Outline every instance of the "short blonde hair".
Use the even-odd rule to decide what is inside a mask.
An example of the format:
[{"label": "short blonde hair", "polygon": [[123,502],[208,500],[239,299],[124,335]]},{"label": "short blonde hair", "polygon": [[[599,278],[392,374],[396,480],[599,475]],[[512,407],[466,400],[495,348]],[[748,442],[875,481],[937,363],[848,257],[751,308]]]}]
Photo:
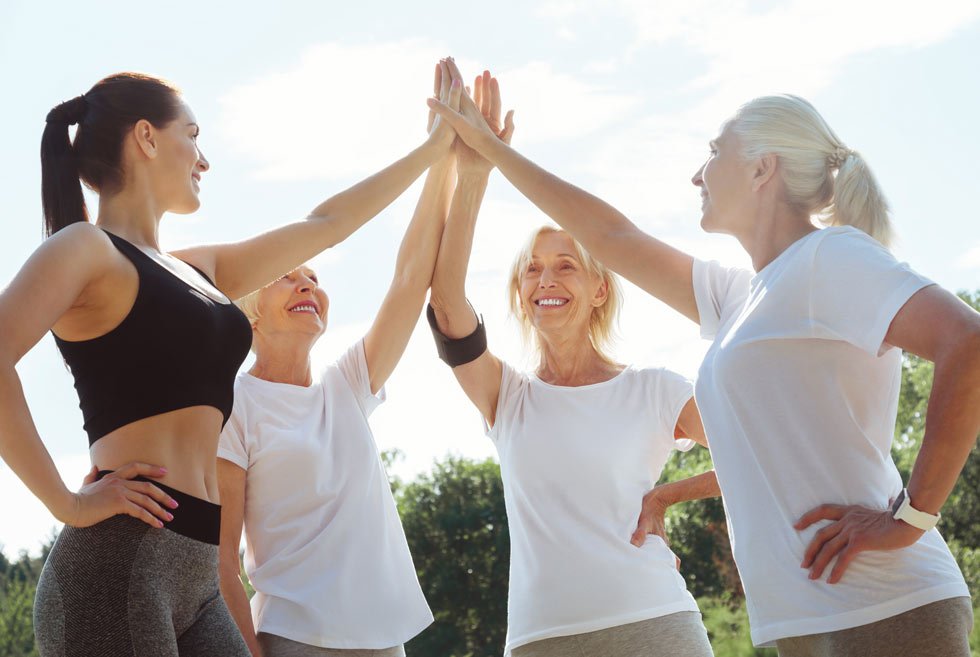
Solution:
[{"label": "short blonde hair", "polygon": [[787,200],[791,205],[816,217],[827,226],[851,225],[867,233],[887,247],[893,232],[886,201],[869,167],[861,155],[845,146],[814,107],[805,99],[791,95],[777,95],[756,98],[742,106],[731,121],[732,130],[740,139],[743,157],[751,159],[774,153],[779,159]]},{"label": "short blonde hair", "polygon": [[529,238],[518,253],[511,268],[508,286],[508,299],[510,312],[519,323],[525,344],[532,344],[540,350],[540,340],[532,342],[531,338],[535,335],[534,327],[524,308],[521,293],[521,280],[531,261],[534,245],[540,236],[547,233],[562,233],[569,236],[579,260],[591,276],[599,278],[606,284],[607,293],[605,302],[601,305],[593,308],[589,323],[589,338],[592,345],[600,356],[610,363],[615,362],[610,353],[611,348],[617,337],[616,332],[623,294],[621,285],[617,275],[589,254],[583,246],[569,234],[560,228],[550,225],[543,225],[532,232]]}]

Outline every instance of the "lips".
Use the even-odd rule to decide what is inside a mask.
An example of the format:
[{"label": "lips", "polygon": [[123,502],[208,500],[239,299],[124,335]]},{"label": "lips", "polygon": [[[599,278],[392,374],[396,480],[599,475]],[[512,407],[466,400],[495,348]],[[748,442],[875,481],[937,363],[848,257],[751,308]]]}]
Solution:
[{"label": "lips", "polygon": [[319,316],[319,309],[316,303],[311,301],[301,301],[288,308],[288,312],[295,313],[308,313]]}]

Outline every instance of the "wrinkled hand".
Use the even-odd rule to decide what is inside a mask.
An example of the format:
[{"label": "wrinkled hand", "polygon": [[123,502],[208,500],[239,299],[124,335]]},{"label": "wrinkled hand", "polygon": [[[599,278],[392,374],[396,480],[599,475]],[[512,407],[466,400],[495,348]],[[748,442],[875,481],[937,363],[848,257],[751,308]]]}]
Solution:
[{"label": "wrinkled hand", "polygon": [[[660,537],[669,548],[670,544],[666,531],[665,514],[670,505],[660,497],[658,488],[654,488],[645,495],[642,502],[641,512],[638,520],[636,529],[633,534],[630,541],[635,547],[641,547],[645,542],[648,535],[655,535]],[[675,554],[676,564],[679,571],[681,561]]]},{"label": "wrinkled hand", "polygon": [[[467,146],[481,154],[488,144],[498,140],[509,144],[514,130],[513,118],[514,110],[508,111],[501,128],[499,119],[500,111],[499,85],[487,70],[477,81],[474,86],[474,93],[479,95],[477,100],[471,99],[467,93],[463,95],[457,108],[434,98],[428,100],[429,107],[455,129],[457,135]],[[461,76],[453,59],[448,59],[447,64],[454,79]]]},{"label": "wrinkled hand", "polygon": [[158,528],[163,527],[163,521],[169,521],[174,518],[163,506],[172,509],[177,508],[177,502],[152,483],[132,480],[135,476],[160,477],[166,473],[166,469],[141,463],[130,463],[97,481],[98,469],[94,466],[85,477],[82,486],[75,496],[75,512],[66,524],[77,527],[87,527],[119,514],[130,515]]},{"label": "wrinkled hand", "polygon": [[798,530],[802,530],[821,520],[831,520],[835,521],[817,531],[806,550],[800,568],[810,568],[809,579],[819,579],[835,555],[837,560],[827,580],[830,585],[838,582],[853,559],[862,551],[899,549],[914,544],[925,532],[902,521],[894,519],[890,510],[879,510],[853,505],[824,504],[806,513],[794,526]]},{"label": "wrinkled hand", "polygon": [[[485,71],[475,79],[472,98],[474,106],[478,108],[489,130],[503,142],[509,144],[513,135],[514,128],[513,119],[513,111],[509,111],[503,125],[501,122],[501,104],[499,83],[496,78],[491,76],[490,71]],[[493,164],[461,140],[457,139],[454,146],[460,174],[487,174],[492,170]]]},{"label": "wrinkled hand", "polygon": [[[447,65],[447,60],[443,59],[436,65],[434,79],[434,98],[438,98],[439,102],[454,111],[458,111],[463,86],[461,78],[454,76],[454,71]],[[427,128],[429,135],[428,141],[447,151],[452,145],[456,139],[456,134],[450,123],[446,121],[436,112],[430,109]]]}]

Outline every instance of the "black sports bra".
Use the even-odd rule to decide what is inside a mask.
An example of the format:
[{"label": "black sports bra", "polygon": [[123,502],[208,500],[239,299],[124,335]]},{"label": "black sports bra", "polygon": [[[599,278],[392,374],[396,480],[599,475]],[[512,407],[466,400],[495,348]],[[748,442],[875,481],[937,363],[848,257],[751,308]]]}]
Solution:
[{"label": "black sports bra", "polygon": [[126,240],[107,232],[112,242],[135,266],[139,279],[138,292],[132,308],[120,324],[106,334],[90,340],[66,341],[55,336],[56,343],[73,375],[90,445],[108,433],[137,420],[183,408],[202,405],[215,407],[223,413],[223,427],[232,412],[234,378],[251,345],[252,333],[249,322],[234,304],[217,302],[203,294]]}]

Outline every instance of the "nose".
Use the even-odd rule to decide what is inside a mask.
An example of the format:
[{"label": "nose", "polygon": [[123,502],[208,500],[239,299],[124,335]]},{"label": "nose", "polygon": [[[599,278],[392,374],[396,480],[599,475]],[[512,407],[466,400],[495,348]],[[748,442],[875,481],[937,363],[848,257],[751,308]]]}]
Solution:
[{"label": "nose", "polygon": [[555,286],[553,279],[552,281],[553,276],[550,268],[545,268],[541,273],[539,280],[539,289],[542,289]]},{"label": "nose", "polygon": [[705,166],[706,162],[698,169],[692,178],[692,182],[694,185],[699,187],[703,185],[703,173]]},{"label": "nose", "polygon": [[296,290],[301,293],[310,293],[316,290],[317,286],[316,282],[309,277],[302,274],[298,276],[296,284]]},{"label": "nose", "polygon": [[198,149],[199,158],[197,164],[198,171],[205,172],[211,168],[209,162],[200,150]]}]

